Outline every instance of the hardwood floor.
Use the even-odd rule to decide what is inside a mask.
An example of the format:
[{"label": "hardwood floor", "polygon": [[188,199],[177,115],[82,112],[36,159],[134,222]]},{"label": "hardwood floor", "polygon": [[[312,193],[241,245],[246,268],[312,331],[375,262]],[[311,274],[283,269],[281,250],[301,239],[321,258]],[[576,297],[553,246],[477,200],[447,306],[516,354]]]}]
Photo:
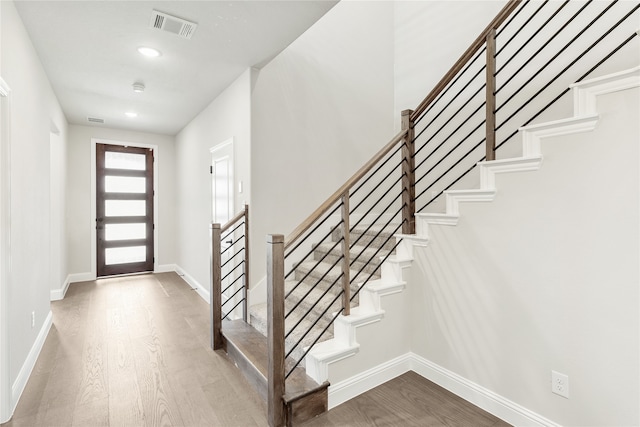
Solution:
[{"label": "hardwood floor", "polygon": [[[72,284],[64,300],[52,302],[54,324],[12,419],[4,426],[267,426],[266,406],[224,353],[212,351],[209,346],[209,307],[175,272],[108,279]],[[304,426],[505,426],[499,420],[438,387],[414,373],[408,373],[360,396],[309,422]]]},{"label": "hardwood floor", "polygon": [[401,426],[405,427],[443,426],[488,427],[506,427],[510,425],[429,381],[414,372],[408,372],[341,405],[305,423],[303,427],[338,426]]}]

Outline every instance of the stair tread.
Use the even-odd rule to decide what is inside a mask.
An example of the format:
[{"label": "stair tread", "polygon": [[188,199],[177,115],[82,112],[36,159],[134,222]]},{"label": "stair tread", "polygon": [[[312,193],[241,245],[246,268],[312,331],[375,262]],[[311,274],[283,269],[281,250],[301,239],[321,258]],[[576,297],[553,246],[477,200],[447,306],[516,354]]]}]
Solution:
[{"label": "stair tread", "polygon": [[[390,252],[383,248],[379,248],[374,246],[352,245],[349,251],[352,263],[357,255],[357,262],[366,262],[372,257],[380,257],[385,255]],[[323,253],[330,251],[333,253],[342,253],[339,245],[333,248],[334,244],[333,242],[327,242],[316,245],[316,249]]]},{"label": "stair tread", "polygon": [[[301,336],[310,328],[318,333],[327,326],[330,319],[326,316],[321,317],[315,325],[312,324],[319,316],[320,313],[313,313],[316,315],[304,319],[289,336],[286,340],[287,348],[300,340]],[[258,324],[254,326],[259,333],[266,334],[267,316],[267,308],[265,303],[251,306],[251,313],[252,319],[258,320]],[[304,351],[304,347],[312,344],[317,335],[312,332],[303,338],[301,345],[297,346],[293,355],[301,356]],[[288,333],[291,327],[296,324],[303,314],[296,310],[287,318],[286,323],[287,324],[286,333]],[[329,339],[333,337],[333,331],[330,327],[322,337],[320,342]],[[334,303],[335,307],[329,308],[328,315],[340,309],[340,299]]]},{"label": "stair tread", "polygon": [[390,224],[386,226],[377,224],[370,225],[366,224],[367,225],[359,225],[355,227],[351,230],[351,233],[356,234],[360,234],[366,231],[366,234],[376,234],[379,232],[382,234],[388,234],[386,235],[394,234],[395,230],[398,225],[396,224]]},{"label": "stair tread", "polygon": [[312,310],[316,313],[320,308],[323,309],[328,301],[333,300],[341,288],[337,286],[335,286],[326,291],[317,286],[315,288],[311,285],[305,282],[291,281],[287,281],[285,284],[286,294],[295,287],[295,289],[285,298],[285,313],[288,313],[297,303],[298,305],[294,311],[295,312],[302,310],[306,311],[310,309],[316,301],[321,301]]},{"label": "stair tread", "polygon": [[[332,267],[330,266],[333,264],[322,261],[320,262],[318,267],[315,271],[315,273],[311,273],[314,277],[323,275],[325,271],[330,270],[323,280],[333,283],[335,280],[336,282],[334,286],[339,286],[339,283],[336,281],[342,273],[342,268],[339,264]],[[357,285],[356,283],[364,281],[370,275],[363,270],[357,276],[357,281],[352,281],[360,269],[349,268],[352,288]],[[305,261],[296,266],[300,271],[305,274],[314,267],[317,261]],[[371,276],[373,278],[379,278],[379,272]]]},{"label": "stair tread", "polygon": [[[262,376],[265,383],[268,375],[268,345],[267,338],[250,325],[241,320],[235,320],[223,323],[222,334],[226,340],[231,342],[250,362]],[[285,400],[290,401],[294,400],[298,397],[328,387],[328,383],[319,384],[307,375],[303,368],[296,367],[286,381],[286,393]],[[289,358],[285,362],[285,370],[288,371],[295,362]]]},{"label": "stair tread", "polygon": [[[363,224],[355,227],[350,231],[350,241],[352,245],[355,244],[364,246],[368,246],[371,244],[376,247],[385,246],[388,250],[392,250],[395,243],[394,235],[400,231],[400,228],[398,224],[383,225],[367,225]],[[342,235],[342,231],[340,229],[336,229],[332,235],[333,240],[334,242],[340,239]]]}]

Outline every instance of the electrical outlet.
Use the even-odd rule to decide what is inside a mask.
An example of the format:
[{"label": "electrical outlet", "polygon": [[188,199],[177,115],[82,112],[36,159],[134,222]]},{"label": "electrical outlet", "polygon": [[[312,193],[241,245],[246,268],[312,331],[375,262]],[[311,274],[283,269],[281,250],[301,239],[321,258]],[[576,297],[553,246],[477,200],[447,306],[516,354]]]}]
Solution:
[{"label": "electrical outlet", "polygon": [[552,392],[568,399],[569,397],[569,379],[567,375],[553,371],[552,370],[551,381],[551,386]]},{"label": "electrical outlet", "polygon": [[31,316],[31,327],[34,328],[35,326],[35,311],[32,311]]}]

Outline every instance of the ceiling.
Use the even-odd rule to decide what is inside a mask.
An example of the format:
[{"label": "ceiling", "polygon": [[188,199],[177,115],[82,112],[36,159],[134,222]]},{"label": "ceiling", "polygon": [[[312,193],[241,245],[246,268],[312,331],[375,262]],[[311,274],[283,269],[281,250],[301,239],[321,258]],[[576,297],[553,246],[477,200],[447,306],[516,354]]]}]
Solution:
[{"label": "ceiling", "polygon": [[[95,0],[73,1],[44,1],[16,0],[16,7],[32,40],[69,123],[89,125],[88,117],[104,119],[106,127],[175,135],[249,67],[264,66],[335,5],[337,1],[322,0],[250,1],[110,1]],[[190,40],[150,26],[153,9],[199,24]],[[159,49],[163,55],[157,58],[143,57],[137,50],[141,45]],[[147,87],[143,93],[133,92],[133,82],[142,82]],[[139,115],[130,119],[124,113],[133,111]]]}]

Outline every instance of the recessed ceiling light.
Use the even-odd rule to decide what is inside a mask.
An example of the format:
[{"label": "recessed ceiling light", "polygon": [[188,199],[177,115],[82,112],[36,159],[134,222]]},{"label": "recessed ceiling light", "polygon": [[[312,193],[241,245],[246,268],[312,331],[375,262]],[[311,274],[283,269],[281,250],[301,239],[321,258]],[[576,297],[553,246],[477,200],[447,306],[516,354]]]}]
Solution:
[{"label": "recessed ceiling light", "polygon": [[132,85],[133,87],[133,91],[139,93],[144,92],[145,88],[145,85],[141,82],[136,82]]},{"label": "recessed ceiling light", "polygon": [[137,117],[138,114],[135,112],[126,112],[125,115],[130,118],[134,118]]},{"label": "recessed ceiling light", "polygon": [[137,49],[139,53],[145,56],[150,57],[157,57],[161,56],[161,52],[159,50],[152,48],[142,46],[144,47],[140,47]]}]

